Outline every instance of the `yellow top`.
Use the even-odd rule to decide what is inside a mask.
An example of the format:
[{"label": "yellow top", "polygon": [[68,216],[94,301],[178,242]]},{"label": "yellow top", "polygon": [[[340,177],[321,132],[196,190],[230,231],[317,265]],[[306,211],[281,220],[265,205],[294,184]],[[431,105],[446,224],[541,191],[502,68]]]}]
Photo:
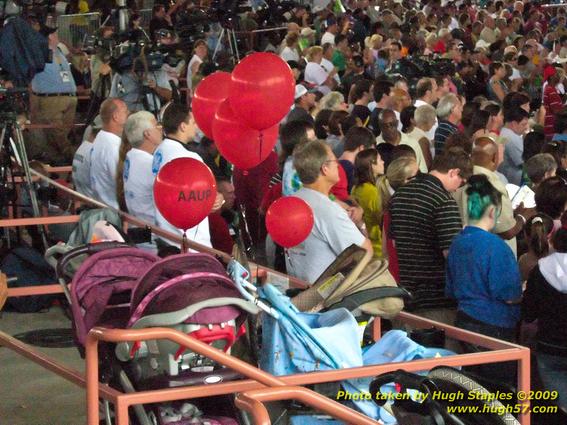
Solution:
[{"label": "yellow top", "polygon": [[365,223],[369,238],[372,244],[374,252],[374,257],[382,258],[382,220],[383,208],[381,199],[376,185],[369,183],[363,183],[365,184],[355,186],[352,190],[351,194],[354,199],[363,209],[363,218]]},{"label": "yellow top", "polygon": [[88,13],[89,11],[89,6],[88,2],[84,0],[80,0],[78,4],[79,13],[83,14],[84,13]]}]

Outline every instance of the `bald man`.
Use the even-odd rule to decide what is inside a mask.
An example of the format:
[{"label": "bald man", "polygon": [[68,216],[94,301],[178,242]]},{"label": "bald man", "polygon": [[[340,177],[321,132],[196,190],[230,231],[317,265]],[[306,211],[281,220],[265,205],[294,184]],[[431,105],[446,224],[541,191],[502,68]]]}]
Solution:
[{"label": "bald man", "polygon": [[403,133],[397,129],[398,121],[393,110],[385,109],[379,113],[379,125],[381,133],[376,139],[377,144],[388,143],[395,146],[400,145],[407,145],[411,147],[415,153],[418,166],[421,172],[426,173],[428,172],[428,166],[421,146],[417,140],[411,138],[405,133]]},{"label": "bald man", "polygon": [[102,129],[97,135],[93,142],[91,154],[91,168],[90,173],[91,187],[97,200],[101,201],[110,206],[119,209],[116,190],[116,179],[122,133],[128,116],[128,109],[125,102],[119,99],[113,98],[109,98],[102,102],[100,110],[100,115],[102,122]]},{"label": "bald man", "polygon": [[[510,247],[516,256],[517,253],[516,244],[516,235],[521,232],[526,221],[525,215],[526,211],[523,207],[518,207],[515,215],[510,198],[504,184],[496,172],[498,161],[498,146],[492,138],[488,137],[481,137],[476,139],[473,145],[472,160],[474,165],[473,170],[474,175],[482,174],[486,175],[489,181],[502,195],[502,208],[496,222],[493,232],[499,235]],[[454,195],[459,206],[459,210],[464,224],[468,224],[467,203],[467,196],[466,192],[468,185],[465,186],[456,191]]]}]

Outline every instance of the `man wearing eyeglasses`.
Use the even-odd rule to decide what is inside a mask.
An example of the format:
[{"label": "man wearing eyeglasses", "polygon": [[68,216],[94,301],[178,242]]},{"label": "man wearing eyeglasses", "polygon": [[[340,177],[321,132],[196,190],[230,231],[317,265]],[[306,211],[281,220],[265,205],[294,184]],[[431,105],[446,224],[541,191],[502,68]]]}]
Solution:
[{"label": "man wearing eyeglasses", "polygon": [[381,133],[376,139],[377,144],[386,143],[396,146],[401,144],[410,146],[414,151],[416,155],[416,159],[420,172],[428,172],[427,165],[424,154],[419,142],[407,136],[407,134],[403,133],[398,130],[398,120],[394,112],[389,109],[384,109],[379,115],[379,125]]},{"label": "man wearing eyeglasses", "polygon": [[363,247],[371,255],[373,251],[370,240],[364,236],[349,217],[346,211],[338,203],[331,199],[330,190],[339,180],[338,161],[330,147],[323,142],[315,140],[300,145],[294,150],[293,163],[302,183],[303,187],[293,195],[302,199],[312,208],[314,219],[314,224],[310,234],[304,242],[288,250],[287,269],[289,274],[311,283],[315,282],[321,274],[337,257],[340,253],[353,244]]},{"label": "man wearing eyeglasses", "polygon": [[123,171],[124,191],[125,202],[129,213],[136,217],[153,224],[155,220],[155,211],[153,193],[154,177],[152,171],[153,153],[162,141],[162,129],[151,112],[141,111],[130,115],[124,127],[124,134],[132,148],[127,154],[124,163]]},{"label": "man wearing eyeglasses", "polygon": [[446,323],[453,323],[455,316],[454,303],[445,297],[445,261],[451,241],[463,229],[457,203],[451,194],[464,184],[472,172],[472,164],[468,154],[458,148],[452,148],[435,158],[429,174],[421,174],[397,190],[392,198],[390,210],[391,214],[390,236],[394,239],[399,262],[400,284],[413,294],[411,305],[418,315]]}]

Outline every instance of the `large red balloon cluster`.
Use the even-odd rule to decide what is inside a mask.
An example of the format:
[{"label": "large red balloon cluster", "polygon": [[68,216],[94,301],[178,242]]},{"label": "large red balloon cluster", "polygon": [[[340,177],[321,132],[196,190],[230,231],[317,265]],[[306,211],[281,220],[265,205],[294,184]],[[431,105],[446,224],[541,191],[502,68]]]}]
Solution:
[{"label": "large red balloon cluster", "polygon": [[264,161],[274,147],[277,140],[279,123],[289,111],[293,103],[295,88],[295,81],[291,70],[285,61],[275,54],[269,53],[254,53],[244,58],[235,68],[231,74],[224,72],[216,72],[202,80],[197,87],[192,103],[192,107],[197,124],[206,136],[214,140],[219,151],[224,157],[238,168],[249,169]]},{"label": "large red balloon cluster", "polygon": [[[266,159],[275,145],[278,135],[278,125],[290,109],[294,99],[295,82],[291,69],[279,56],[269,53],[255,53],[246,57],[237,65],[232,73],[217,72],[205,78],[196,88],[192,103],[193,113],[198,126],[206,136],[214,140],[219,151],[224,157],[238,168],[251,169]],[[217,191],[214,176],[206,164],[190,158],[172,160],[161,168],[154,184],[154,197],[157,208],[171,224],[186,231],[206,218],[213,207]],[[299,198],[282,198],[271,206],[267,215],[267,227],[276,242],[285,247],[292,247],[302,242],[308,235],[313,225],[313,216],[310,207]]]}]

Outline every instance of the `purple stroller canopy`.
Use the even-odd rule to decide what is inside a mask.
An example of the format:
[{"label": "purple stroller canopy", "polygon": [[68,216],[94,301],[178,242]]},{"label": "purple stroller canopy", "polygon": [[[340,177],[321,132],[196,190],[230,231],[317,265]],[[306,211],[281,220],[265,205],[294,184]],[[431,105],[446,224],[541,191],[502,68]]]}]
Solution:
[{"label": "purple stroller canopy", "polygon": [[[73,279],[71,289],[72,309],[78,342],[83,345],[88,331],[93,327],[100,324],[100,320],[108,308],[111,297],[117,294],[130,292],[136,284],[140,276],[153,264],[160,259],[156,256],[137,248],[119,248],[102,251],[92,256],[83,262]],[[126,325],[129,315],[128,309],[121,313],[123,317],[115,317],[117,323]]]},{"label": "purple stroller canopy", "polygon": [[[131,317],[128,325],[131,326],[143,316],[173,312],[182,310],[191,305],[209,300],[222,298],[244,300],[220,262],[209,254],[197,253],[188,253],[168,257],[154,264],[140,279],[132,294],[131,309]],[[242,310],[226,302],[227,305],[206,307],[198,310],[191,316],[186,318],[184,322],[199,323],[219,323],[234,319],[242,314]]]}]

